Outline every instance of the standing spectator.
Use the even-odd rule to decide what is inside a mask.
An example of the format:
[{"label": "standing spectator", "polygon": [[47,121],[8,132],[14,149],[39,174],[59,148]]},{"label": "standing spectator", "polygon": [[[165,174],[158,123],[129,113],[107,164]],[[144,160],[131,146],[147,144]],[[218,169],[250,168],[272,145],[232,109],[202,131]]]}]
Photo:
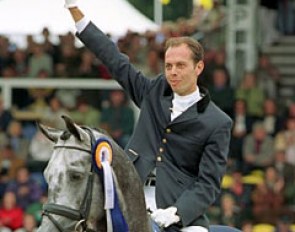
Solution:
[{"label": "standing spectator", "polygon": [[134,125],[134,113],[132,109],[127,105],[126,101],[126,97],[123,91],[119,90],[114,90],[110,92],[110,97],[109,99],[110,103],[109,107],[103,108],[101,112],[101,127],[110,133],[112,137],[121,147],[125,147],[132,133]]},{"label": "standing spectator", "polygon": [[17,203],[24,211],[31,204],[37,201],[39,201],[42,195],[42,190],[40,185],[33,179],[30,176],[29,170],[25,167],[21,167],[17,172],[16,179],[8,183],[6,191],[12,192],[15,193]]},{"label": "standing spectator", "polygon": [[12,231],[17,229],[21,227],[23,223],[23,211],[18,205],[17,206],[15,193],[11,192],[6,192],[3,198],[2,208],[1,206],[0,209],[0,229],[2,225],[3,226],[8,228],[12,230]]},{"label": "standing spectator", "polygon": [[264,170],[268,165],[272,164],[274,159],[273,138],[267,134],[263,125],[261,122],[256,122],[253,126],[253,128],[252,133],[246,136],[243,146],[243,156],[244,162],[243,169],[245,173],[249,173],[251,171],[256,169],[260,169]]}]

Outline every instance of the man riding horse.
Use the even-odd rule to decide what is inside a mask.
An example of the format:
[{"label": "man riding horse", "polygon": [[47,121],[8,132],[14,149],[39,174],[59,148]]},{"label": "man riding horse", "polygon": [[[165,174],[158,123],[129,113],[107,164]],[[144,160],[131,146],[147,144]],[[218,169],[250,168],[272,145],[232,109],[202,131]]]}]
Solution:
[{"label": "man riding horse", "polygon": [[133,135],[125,149],[125,151],[133,162],[143,183],[154,170],[156,174],[155,195],[157,209],[151,215],[152,219],[165,231],[208,232],[209,221],[205,214],[210,205],[214,203],[220,192],[222,178],[226,170],[232,122],[230,118],[211,101],[208,90],[198,84],[198,78],[204,68],[203,56],[204,51],[200,43],[189,37],[179,37],[167,39],[165,53],[165,73],[152,80],[146,77],[132,66],[127,56],[121,53],[113,42],[84,15],[77,5],[77,0],[65,0],[65,4],[76,23],[77,31],[77,37],[106,65],[114,77],[140,109],[140,115]]}]

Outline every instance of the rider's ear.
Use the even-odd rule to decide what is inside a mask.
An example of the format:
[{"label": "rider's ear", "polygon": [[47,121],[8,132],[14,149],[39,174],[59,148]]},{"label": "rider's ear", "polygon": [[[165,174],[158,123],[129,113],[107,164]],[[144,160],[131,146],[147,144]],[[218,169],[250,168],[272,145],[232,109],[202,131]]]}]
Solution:
[{"label": "rider's ear", "polygon": [[39,123],[37,123],[37,125],[39,129],[42,133],[44,135],[50,140],[55,143],[57,142],[60,135],[61,135],[61,131],[53,128],[47,127],[46,127],[43,125]]},{"label": "rider's ear", "polygon": [[88,133],[80,127],[74,123],[72,119],[65,115],[62,116],[66,124],[66,126],[70,133],[76,138],[80,141],[86,141],[90,139]]}]

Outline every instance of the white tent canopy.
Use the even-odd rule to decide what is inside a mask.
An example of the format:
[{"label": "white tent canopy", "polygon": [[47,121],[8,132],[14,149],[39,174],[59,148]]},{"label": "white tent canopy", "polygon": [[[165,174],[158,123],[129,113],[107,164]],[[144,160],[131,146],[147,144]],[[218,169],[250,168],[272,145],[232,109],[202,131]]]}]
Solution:
[{"label": "white tent canopy", "polygon": [[[64,34],[70,31],[75,33],[75,26],[69,12],[64,7],[64,0],[0,0],[0,35],[2,34],[12,36],[28,35],[29,34],[35,35],[40,34],[43,28],[46,26],[53,35]],[[147,30],[156,30],[158,26],[138,11],[126,0],[80,0],[79,3],[80,8],[84,11],[88,18],[90,19],[103,31],[117,37],[124,34],[129,30],[139,32],[143,32]]]}]

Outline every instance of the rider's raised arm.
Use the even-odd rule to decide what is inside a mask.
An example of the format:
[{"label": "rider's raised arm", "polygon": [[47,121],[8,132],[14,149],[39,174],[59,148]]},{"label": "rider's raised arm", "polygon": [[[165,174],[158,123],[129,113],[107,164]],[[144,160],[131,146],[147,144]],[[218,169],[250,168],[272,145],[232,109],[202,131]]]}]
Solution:
[{"label": "rider's raised arm", "polygon": [[108,38],[99,28],[86,18],[81,10],[77,5],[77,0],[65,0],[65,7],[68,8],[70,13],[76,24],[77,30],[77,36],[89,50],[93,52],[107,67],[113,76],[119,83],[129,94],[131,98],[135,103],[136,105],[140,107],[143,98],[149,91],[152,85],[152,81],[144,76],[140,71],[136,70],[130,62],[128,57],[124,54],[119,51],[115,43]]}]

